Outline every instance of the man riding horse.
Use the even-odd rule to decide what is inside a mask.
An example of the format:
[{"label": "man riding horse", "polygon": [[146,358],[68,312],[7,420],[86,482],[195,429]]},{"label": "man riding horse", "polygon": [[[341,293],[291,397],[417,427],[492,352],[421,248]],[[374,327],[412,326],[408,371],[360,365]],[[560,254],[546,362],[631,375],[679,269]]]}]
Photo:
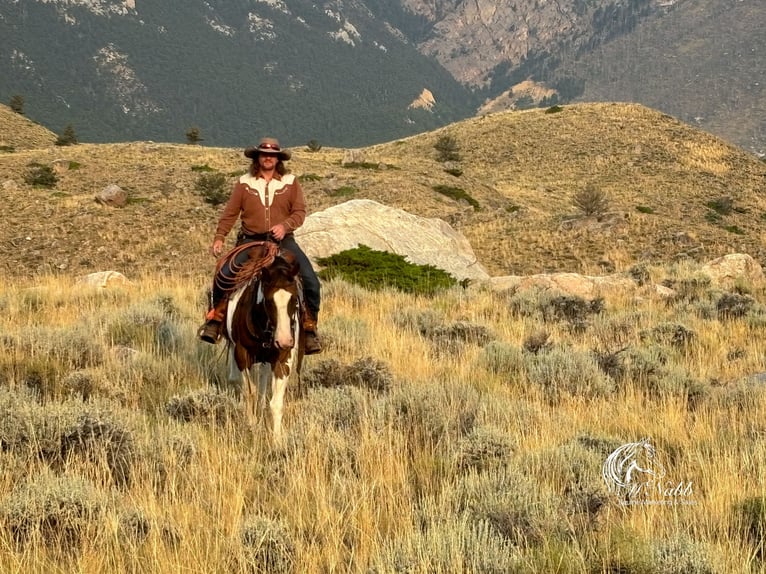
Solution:
[{"label": "man riding horse", "polygon": [[[298,246],[293,233],[305,221],[306,209],[302,188],[294,175],[288,173],[283,163],[291,158],[290,152],[281,148],[278,141],[272,138],[263,138],[257,147],[248,147],[243,154],[252,160],[249,172],[239,178],[219,220],[213,242],[210,249],[213,256],[221,257],[225,238],[240,217],[241,229],[237,238],[237,246],[256,241],[275,240],[284,249],[291,251],[295,256],[299,265],[304,297],[303,328],[306,334],[305,355],[322,352],[317,333],[317,320],[320,307],[320,283],[308,258]],[[248,249],[244,249],[233,258],[225,260],[217,271],[213,286],[211,309],[198,333],[200,340],[213,344],[219,340],[225,319],[229,292],[223,287],[231,282],[235,274],[232,268],[242,264],[248,257]]]}]

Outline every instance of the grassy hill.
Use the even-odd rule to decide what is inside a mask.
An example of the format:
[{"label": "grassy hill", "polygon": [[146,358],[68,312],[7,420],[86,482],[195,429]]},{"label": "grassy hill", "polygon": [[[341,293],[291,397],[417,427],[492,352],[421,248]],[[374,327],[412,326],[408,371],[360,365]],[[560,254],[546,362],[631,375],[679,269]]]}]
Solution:
[{"label": "grassy hill", "polygon": [[41,148],[52,146],[58,137],[51,131],[20,114],[13,112],[8,106],[0,105],[0,142],[0,150],[6,153],[11,151]]},{"label": "grassy hill", "polygon": [[[544,110],[497,113],[456,123],[439,130],[363,149],[364,162],[348,167],[340,166],[345,150],[295,148],[289,167],[303,179],[311,212],[354,198],[370,198],[423,216],[443,218],[467,236],[481,261],[493,275],[524,274],[555,270],[593,273],[625,269],[640,261],[667,262],[682,258],[707,259],[731,252],[747,252],[763,262],[766,258],[761,230],[766,214],[766,164],[738,148],[668,116],[642,106],[626,104],[578,104],[554,113]],[[0,242],[10,247],[0,255],[0,269],[9,275],[41,271],[73,273],[113,269],[129,274],[159,271],[182,274],[212,265],[206,250],[221,208],[206,204],[194,186],[201,176],[216,171],[232,179],[248,166],[239,149],[142,142],[51,147],[49,139],[35,140],[34,125],[7,134],[4,122],[0,140],[40,141],[44,146],[0,154],[0,181],[3,197]],[[599,217],[586,217],[573,203],[574,196],[589,187],[608,199],[608,209]],[[455,139],[461,159],[452,176],[437,159],[436,142],[445,135]],[[119,209],[102,206],[93,199],[108,184],[118,184],[130,194],[129,206]],[[58,180],[53,189],[35,187],[24,181],[33,163],[56,168]],[[462,194],[470,201],[452,199]]]}]

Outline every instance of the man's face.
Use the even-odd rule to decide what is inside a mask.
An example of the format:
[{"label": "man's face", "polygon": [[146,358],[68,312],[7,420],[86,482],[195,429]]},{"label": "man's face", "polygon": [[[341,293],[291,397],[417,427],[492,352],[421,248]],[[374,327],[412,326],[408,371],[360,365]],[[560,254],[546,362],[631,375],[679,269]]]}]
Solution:
[{"label": "man's face", "polygon": [[273,169],[276,165],[278,159],[277,154],[261,153],[259,155],[259,165],[266,169]]}]

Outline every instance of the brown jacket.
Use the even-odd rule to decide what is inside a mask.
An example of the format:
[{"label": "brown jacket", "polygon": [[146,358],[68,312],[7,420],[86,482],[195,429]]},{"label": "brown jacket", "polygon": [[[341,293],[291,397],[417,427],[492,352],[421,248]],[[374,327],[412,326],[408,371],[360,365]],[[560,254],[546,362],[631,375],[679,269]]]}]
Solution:
[{"label": "brown jacket", "polygon": [[215,239],[223,239],[230,232],[238,217],[241,218],[243,230],[249,234],[265,234],[275,225],[284,223],[288,234],[303,224],[306,214],[304,195],[299,183],[293,174],[276,175],[267,185],[265,178],[245,174],[235,184],[231,195],[218,222]]}]

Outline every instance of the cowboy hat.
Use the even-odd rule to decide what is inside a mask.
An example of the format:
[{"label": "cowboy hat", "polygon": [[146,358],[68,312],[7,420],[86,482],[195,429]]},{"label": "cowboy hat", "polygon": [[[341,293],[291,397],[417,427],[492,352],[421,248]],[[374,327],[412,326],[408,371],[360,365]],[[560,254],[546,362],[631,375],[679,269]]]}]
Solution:
[{"label": "cowboy hat", "polygon": [[290,152],[281,148],[277,139],[265,137],[261,139],[261,140],[257,147],[249,147],[244,150],[244,156],[255,160],[260,153],[275,154],[277,155],[279,159],[284,161],[289,160],[291,156]]}]

